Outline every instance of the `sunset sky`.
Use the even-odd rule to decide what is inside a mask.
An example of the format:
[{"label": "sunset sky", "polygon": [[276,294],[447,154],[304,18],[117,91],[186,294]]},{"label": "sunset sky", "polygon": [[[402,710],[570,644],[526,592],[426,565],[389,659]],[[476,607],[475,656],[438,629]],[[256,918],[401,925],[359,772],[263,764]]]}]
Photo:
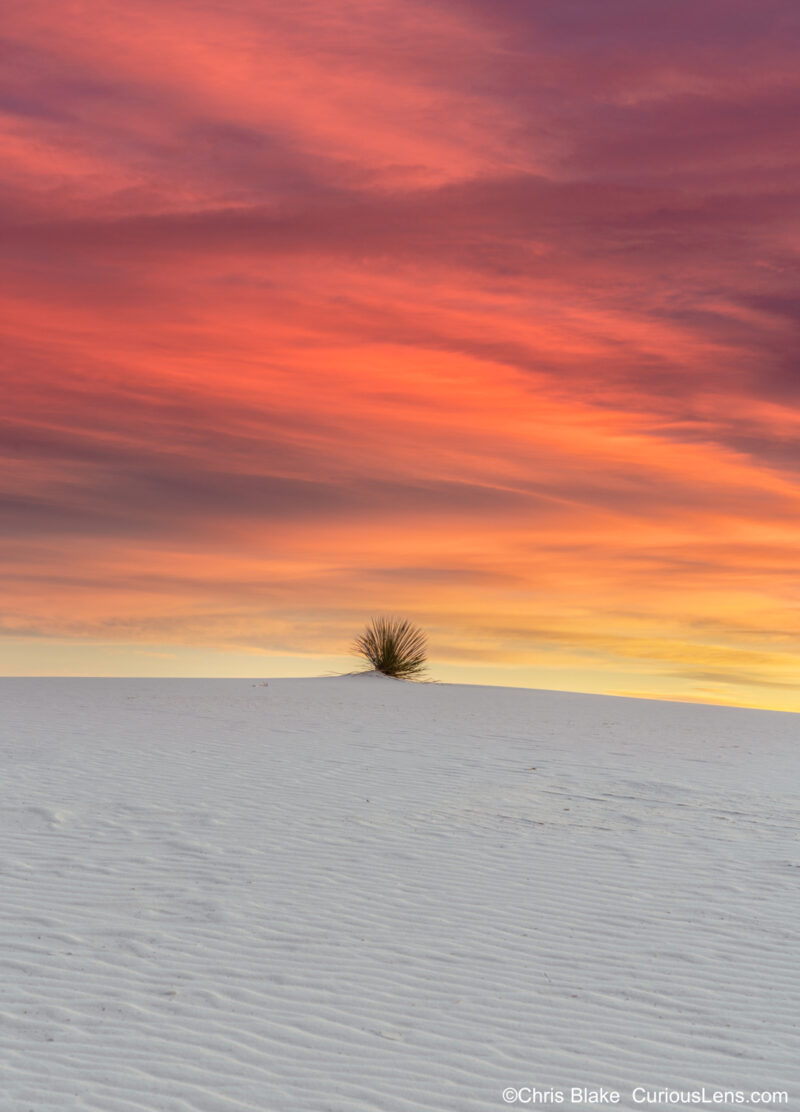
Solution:
[{"label": "sunset sky", "polygon": [[347,647],[371,614],[403,614],[429,632],[433,678],[800,709],[800,544],[798,311],[800,307],[800,6],[792,0],[318,0],[10,0],[2,18],[3,229],[2,584],[0,673],[23,674],[271,676],[352,669]]}]

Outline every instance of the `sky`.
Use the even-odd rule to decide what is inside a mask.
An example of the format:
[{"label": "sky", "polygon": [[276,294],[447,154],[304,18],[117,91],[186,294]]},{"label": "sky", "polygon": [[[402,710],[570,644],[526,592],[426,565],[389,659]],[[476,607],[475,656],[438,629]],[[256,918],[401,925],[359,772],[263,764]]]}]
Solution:
[{"label": "sky", "polygon": [[11,674],[263,676],[323,674],[357,667],[349,645],[372,614],[401,614],[428,632],[432,678],[800,710],[800,370],[798,366],[800,9],[794,0],[323,0],[74,0],[9,0],[0,27],[5,64],[0,78],[2,311],[0,672]]}]

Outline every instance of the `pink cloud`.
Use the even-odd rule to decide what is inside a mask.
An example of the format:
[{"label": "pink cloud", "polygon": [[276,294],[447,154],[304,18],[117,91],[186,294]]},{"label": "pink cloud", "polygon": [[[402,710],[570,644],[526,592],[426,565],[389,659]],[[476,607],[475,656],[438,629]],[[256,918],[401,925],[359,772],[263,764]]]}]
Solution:
[{"label": "pink cloud", "polygon": [[[460,0],[390,9],[369,0],[281,7],[107,0],[62,9],[38,2],[11,5],[4,34],[11,62],[0,85],[0,129],[5,147],[2,232],[6,264],[0,299],[9,373],[0,439],[9,474],[0,487],[13,628],[70,630],[240,639],[253,598],[282,609],[282,624],[262,628],[300,648],[307,607],[345,621],[344,597],[395,600],[454,628],[466,654],[479,652],[486,611],[501,615],[497,656],[519,653],[514,623],[519,602],[548,610],[541,643],[561,643],[595,612],[610,661],[648,650],[676,683],[739,674],[735,661],[692,659],[685,669],[654,645],[654,625],[673,622],[687,660],[697,617],[724,637],[776,641],[774,616],[791,596],[784,555],[797,540],[797,155],[792,135],[800,94],[795,68],[799,22],[794,5],[767,0],[647,6],[627,0],[538,4]],[[635,611],[643,627],[625,649],[618,630]],[[177,595],[176,610],[159,626],[158,607]]]}]

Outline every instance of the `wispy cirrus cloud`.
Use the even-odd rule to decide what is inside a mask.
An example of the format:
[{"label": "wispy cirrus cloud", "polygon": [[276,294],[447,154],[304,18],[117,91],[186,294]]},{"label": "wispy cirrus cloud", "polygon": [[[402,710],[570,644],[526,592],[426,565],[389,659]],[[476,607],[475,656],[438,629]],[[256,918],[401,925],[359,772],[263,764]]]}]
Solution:
[{"label": "wispy cirrus cloud", "polygon": [[788,705],[794,697],[786,672],[800,654],[793,567],[798,538],[797,283],[797,8],[786,0],[669,4],[452,0],[389,9],[373,0],[291,5],[93,0],[81,11],[36,0],[7,9],[0,114],[4,151],[0,312],[7,358],[0,441],[6,629],[18,636],[194,643],[334,654],[363,611],[403,608],[429,623],[446,659],[485,663],[488,676],[567,687],[619,688],[621,667],[635,667],[642,692]]}]

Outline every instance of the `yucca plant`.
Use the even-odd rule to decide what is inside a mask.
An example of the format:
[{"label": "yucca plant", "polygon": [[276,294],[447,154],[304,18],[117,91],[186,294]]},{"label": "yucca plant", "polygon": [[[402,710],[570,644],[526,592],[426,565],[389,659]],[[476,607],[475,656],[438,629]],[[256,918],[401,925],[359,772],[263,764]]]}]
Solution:
[{"label": "yucca plant", "polygon": [[414,678],[425,670],[427,655],[427,640],[425,634],[407,620],[394,617],[377,617],[371,619],[366,629],[354,642],[353,651],[366,659],[372,668],[388,676],[399,678]]}]

